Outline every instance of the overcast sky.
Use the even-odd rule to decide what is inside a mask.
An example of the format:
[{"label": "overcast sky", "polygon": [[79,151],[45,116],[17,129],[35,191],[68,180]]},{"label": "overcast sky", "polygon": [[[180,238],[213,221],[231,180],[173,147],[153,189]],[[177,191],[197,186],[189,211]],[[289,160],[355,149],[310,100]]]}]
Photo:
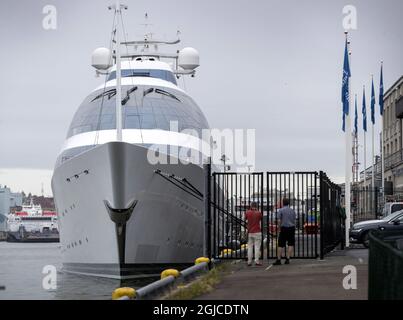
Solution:
[{"label": "overcast sky", "polygon": [[[144,34],[143,17],[147,11],[153,31],[167,39],[175,37],[177,28],[181,31],[181,47],[192,46],[200,52],[201,62],[196,78],[186,78],[186,89],[199,105],[213,128],[256,128],[256,170],[268,171],[291,170],[323,170],[338,181],[344,174],[344,140],[341,128],[341,112],[340,93],[344,44],[343,7],[349,4],[356,6],[358,15],[358,29],[351,32],[352,52],[353,93],[358,91],[360,111],[362,85],[370,86],[370,75],[374,72],[376,91],[379,85],[379,62],[384,59],[384,79],[386,89],[403,74],[403,18],[403,0],[328,1],[314,0],[260,0],[237,1],[189,0],[173,1],[125,0],[130,9],[124,13],[125,26],[130,39]],[[113,15],[106,8],[113,0],[45,0],[1,0],[0,5],[0,38],[2,42],[0,57],[2,67],[0,117],[0,184],[8,184],[16,191],[22,190],[40,193],[42,181],[45,186],[45,193],[50,195],[50,179],[54,163],[64,139],[73,114],[87,94],[103,81],[95,76],[89,60],[93,49],[100,46],[108,46]],[[43,8],[47,3],[57,7],[57,30],[44,30],[42,26]],[[377,138],[380,129],[376,126]]]}]

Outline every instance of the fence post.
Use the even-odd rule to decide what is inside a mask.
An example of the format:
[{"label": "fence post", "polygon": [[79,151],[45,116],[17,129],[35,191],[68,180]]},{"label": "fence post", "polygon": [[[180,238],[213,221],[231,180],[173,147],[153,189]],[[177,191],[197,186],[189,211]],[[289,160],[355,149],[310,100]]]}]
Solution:
[{"label": "fence post", "polygon": [[379,190],[376,186],[375,189],[375,197],[374,201],[375,205],[375,211],[374,209],[375,214],[375,218],[373,219],[377,219],[379,215],[378,212],[378,204]]},{"label": "fence post", "polygon": [[324,230],[323,230],[325,215],[325,207],[324,198],[325,194],[323,181],[324,179],[324,174],[321,170],[319,174],[320,180],[320,229],[320,260],[324,260]]},{"label": "fence post", "polygon": [[[263,261],[264,259],[264,252],[265,254],[264,245],[264,199],[263,195],[264,191],[264,173],[260,173],[259,176],[258,182],[260,178],[260,191],[259,189],[260,195],[261,211],[262,215],[261,226],[262,227],[261,230],[262,237],[261,238],[261,257]],[[267,248],[269,245],[269,237],[266,231],[266,242]],[[267,261],[269,261],[269,257],[267,254]],[[268,216],[268,212],[267,210],[267,214],[266,218]],[[268,190],[267,188],[267,184],[266,186],[266,190]]]},{"label": "fence post", "polygon": [[203,196],[204,208],[204,256],[210,258],[211,258],[211,159],[212,158],[208,157],[207,162],[203,165],[204,173],[204,192]]},{"label": "fence post", "polygon": [[[340,228],[339,232],[342,234],[340,235],[341,241],[341,250],[344,250],[345,248],[345,239],[344,241],[345,233],[343,227],[342,227],[344,222],[342,217],[343,216],[339,215],[339,220]],[[337,186],[336,187],[336,193],[338,208],[341,209],[341,188]]]}]

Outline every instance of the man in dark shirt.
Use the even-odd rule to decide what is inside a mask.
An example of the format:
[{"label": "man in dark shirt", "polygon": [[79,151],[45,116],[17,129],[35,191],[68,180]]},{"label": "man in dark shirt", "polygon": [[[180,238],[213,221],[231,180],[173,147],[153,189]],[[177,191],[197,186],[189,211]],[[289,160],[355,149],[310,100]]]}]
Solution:
[{"label": "man in dark shirt", "polygon": [[252,201],[250,210],[246,211],[245,217],[247,221],[248,237],[248,266],[252,265],[253,252],[253,248],[255,248],[255,265],[260,266],[262,265],[259,261],[262,236],[261,229],[262,214],[257,208],[257,203]]},{"label": "man in dark shirt", "polygon": [[278,255],[277,260],[273,265],[281,265],[281,260],[282,254],[286,254],[285,248],[288,243],[288,249],[285,264],[289,264],[291,255],[293,252],[293,248],[295,244],[295,230],[296,214],[294,210],[289,207],[289,199],[283,199],[283,206],[278,212],[278,218],[280,233],[278,240]]}]

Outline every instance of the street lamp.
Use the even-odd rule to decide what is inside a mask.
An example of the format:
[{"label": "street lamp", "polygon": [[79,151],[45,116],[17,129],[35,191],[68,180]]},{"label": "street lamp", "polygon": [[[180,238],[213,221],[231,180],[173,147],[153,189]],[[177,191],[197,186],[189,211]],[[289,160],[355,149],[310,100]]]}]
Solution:
[{"label": "street lamp", "polygon": [[220,160],[221,161],[223,162],[224,168],[224,172],[225,174],[226,170],[230,170],[231,168],[230,166],[226,166],[226,161],[230,160],[229,159],[225,154],[223,154]]}]

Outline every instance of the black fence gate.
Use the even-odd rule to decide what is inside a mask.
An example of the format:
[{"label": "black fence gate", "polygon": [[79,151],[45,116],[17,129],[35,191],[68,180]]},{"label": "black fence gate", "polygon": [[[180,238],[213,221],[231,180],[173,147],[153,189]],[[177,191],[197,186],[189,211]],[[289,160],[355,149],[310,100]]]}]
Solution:
[{"label": "black fence gate", "polygon": [[277,244],[279,233],[278,220],[278,211],[282,206],[282,199],[287,198],[290,202],[290,206],[296,213],[296,243],[294,247],[294,258],[321,258],[343,240],[342,218],[340,204],[341,189],[331,182],[323,172],[283,172],[249,173],[217,172],[212,174],[211,211],[209,221],[211,241],[211,257],[222,259],[245,259],[247,255],[247,243],[248,239],[245,215],[252,202],[256,202],[259,210],[263,213],[261,251],[261,258],[277,258],[278,248]]},{"label": "black fence gate", "polygon": [[294,252],[294,257],[299,258],[315,258],[319,256],[319,250],[318,241],[320,229],[320,222],[319,189],[320,185],[318,173],[314,172],[267,172],[267,190],[266,194],[268,206],[267,214],[269,242],[267,248],[269,258],[277,257],[277,241],[279,233],[278,224],[278,211],[282,206],[282,200],[285,198],[289,199],[290,207],[293,208],[296,214],[296,228]]},{"label": "black fence gate", "polygon": [[[212,178],[213,191],[212,198],[212,205],[213,203],[211,222],[212,248],[212,254],[214,258],[229,259],[241,259],[246,258],[247,231],[245,217],[246,210],[250,208],[251,202],[257,202],[259,211],[264,212],[263,191],[264,193],[263,173],[236,173],[229,172],[225,173],[213,173]],[[263,232],[262,234],[262,246],[263,244]]]},{"label": "black fence gate", "polygon": [[324,254],[328,253],[340,243],[344,246],[345,231],[344,224],[345,214],[341,207],[341,188],[335,184],[331,182],[324,172],[320,172],[320,212],[323,217],[320,221],[320,226],[321,258],[323,258]]}]

